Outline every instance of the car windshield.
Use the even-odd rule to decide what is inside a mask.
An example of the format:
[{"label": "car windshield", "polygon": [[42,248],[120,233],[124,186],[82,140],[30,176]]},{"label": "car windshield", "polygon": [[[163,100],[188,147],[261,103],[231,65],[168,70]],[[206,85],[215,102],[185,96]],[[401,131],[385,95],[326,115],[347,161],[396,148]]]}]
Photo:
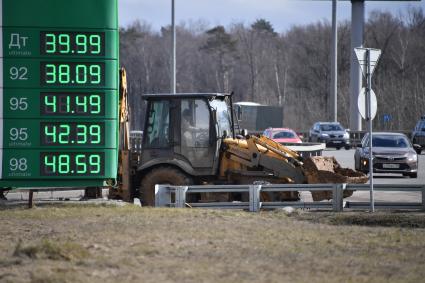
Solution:
[{"label": "car windshield", "polygon": [[393,136],[387,135],[389,136],[373,136],[372,142],[372,146],[375,147],[390,147],[401,148],[405,148],[410,147],[408,139],[402,136]]},{"label": "car windshield", "polygon": [[277,139],[280,138],[295,138],[295,134],[293,132],[285,131],[278,131],[280,132],[274,132],[273,135],[272,139],[273,138]]},{"label": "car windshield", "polygon": [[343,129],[341,125],[337,124],[322,124],[324,125],[320,125],[320,130],[323,131],[342,131]]}]

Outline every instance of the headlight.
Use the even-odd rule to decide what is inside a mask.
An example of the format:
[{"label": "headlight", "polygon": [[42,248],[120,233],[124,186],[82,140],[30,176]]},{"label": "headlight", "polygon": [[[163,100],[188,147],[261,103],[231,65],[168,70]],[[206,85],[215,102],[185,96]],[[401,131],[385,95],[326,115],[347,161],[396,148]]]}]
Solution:
[{"label": "headlight", "polygon": [[415,154],[411,154],[413,155],[408,155],[408,159],[407,157],[408,161],[417,161],[417,155]]},{"label": "headlight", "polygon": [[326,134],[323,133],[319,135],[324,138],[328,138],[330,136],[327,134]]},{"label": "headlight", "polygon": [[[367,149],[361,154],[361,158],[369,160],[369,156],[370,157],[368,149]],[[375,155],[376,154],[372,153],[372,159],[375,159]]]}]

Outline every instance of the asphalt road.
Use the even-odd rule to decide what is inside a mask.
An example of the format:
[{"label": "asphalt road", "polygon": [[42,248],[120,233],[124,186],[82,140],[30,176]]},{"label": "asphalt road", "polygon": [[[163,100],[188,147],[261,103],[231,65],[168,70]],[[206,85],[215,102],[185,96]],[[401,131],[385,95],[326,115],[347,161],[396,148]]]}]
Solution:
[{"label": "asphalt road", "polygon": [[[400,174],[374,174],[374,184],[425,184],[425,154],[419,155],[419,167],[418,178],[414,178],[404,177]],[[421,200],[421,194],[418,192],[375,192],[374,196],[376,201],[389,201],[412,202],[417,202]],[[34,198],[39,200],[43,199],[58,200],[80,200],[84,195],[84,190],[75,190],[73,191],[54,191],[34,193]],[[326,149],[323,153],[324,156],[334,156],[341,165],[341,166],[354,169],[354,150],[343,150],[345,149],[338,150]],[[352,197],[344,199],[348,201],[361,201],[368,202],[370,198],[370,193],[366,191],[356,191]],[[15,192],[11,191],[6,197],[10,200],[18,201],[20,200],[24,201],[28,199],[28,192]],[[308,193],[303,193],[301,198],[305,201],[311,201],[311,195]],[[106,199],[107,194],[107,190],[103,190],[103,194]]]},{"label": "asphalt road", "polygon": [[[425,184],[425,154],[418,155],[419,161],[418,170],[418,178],[405,177],[400,174],[380,174],[374,173],[374,184]],[[374,192],[374,197],[376,201],[388,201],[411,202],[420,202],[422,197],[420,192]],[[343,167],[354,169],[354,149],[348,150],[337,150],[327,149],[323,151],[323,156],[334,156],[341,165]],[[348,201],[363,201],[368,202],[370,199],[370,192],[362,192],[356,191],[352,197],[345,199]]]},{"label": "asphalt road", "polygon": [[[418,178],[414,178],[404,177],[400,174],[380,174],[374,173],[374,183],[379,184],[425,184],[425,154],[419,155]],[[326,149],[323,153],[324,156],[334,156],[341,165],[341,166],[350,168],[354,170],[354,149],[348,150],[340,149],[342,150],[336,150]]]}]

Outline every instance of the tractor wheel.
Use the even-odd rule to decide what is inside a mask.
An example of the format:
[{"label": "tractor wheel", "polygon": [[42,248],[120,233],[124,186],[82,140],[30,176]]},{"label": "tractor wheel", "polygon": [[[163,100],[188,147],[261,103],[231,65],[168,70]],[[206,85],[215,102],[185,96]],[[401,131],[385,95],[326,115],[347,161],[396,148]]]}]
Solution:
[{"label": "tractor wheel", "polygon": [[173,167],[167,166],[155,168],[149,172],[143,177],[141,181],[140,192],[140,196],[142,204],[148,206],[155,206],[155,185],[157,184],[182,185],[192,185],[193,181],[191,177],[187,175],[180,170]]}]

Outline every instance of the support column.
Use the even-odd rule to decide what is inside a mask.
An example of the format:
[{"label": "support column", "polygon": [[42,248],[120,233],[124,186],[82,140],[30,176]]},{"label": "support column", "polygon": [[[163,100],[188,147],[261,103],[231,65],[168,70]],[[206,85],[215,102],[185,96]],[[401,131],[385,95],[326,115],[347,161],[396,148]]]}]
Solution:
[{"label": "support column", "polygon": [[351,56],[350,73],[350,123],[349,128],[354,131],[358,131],[362,130],[361,117],[360,113],[358,112],[358,108],[357,104],[358,96],[360,92],[362,83],[362,75],[354,50],[355,47],[363,47],[364,22],[365,16],[364,14],[365,6],[364,0],[351,0],[352,5],[351,26],[351,48],[350,52]]},{"label": "support column", "polygon": [[171,93],[176,94],[176,38],[175,17],[175,0],[172,0],[172,4],[171,27],[171,44],[172,48],[171,49],[172,53],[171,58]]},{"label": "support column", "polygon": [[331,82],[330,91],[331,95],[330,104],[330,115],[331,113],[330,121],[338,122],[337,113],[337,0],[332,0],[332,28],[331,57]]}]

